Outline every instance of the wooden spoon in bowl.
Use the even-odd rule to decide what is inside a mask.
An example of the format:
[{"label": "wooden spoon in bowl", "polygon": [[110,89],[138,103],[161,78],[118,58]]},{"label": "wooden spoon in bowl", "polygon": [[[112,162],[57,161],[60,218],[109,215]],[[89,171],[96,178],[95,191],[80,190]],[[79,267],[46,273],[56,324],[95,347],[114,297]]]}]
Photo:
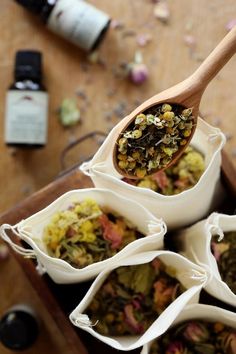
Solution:
[{"label": "wooden spoon in bowl", "polygon": [[192,108],[193,122],[193,127],[185,145],[179,147],[178,151],[173,154],[170,162],[165,167],[153,169],[146,175],[150,175],[165,168],[167,168],[178,160],[181,155],[188,145],[195,131],[199,112],[199,107],[202,95],[209,83],[236,52],[236,27],[234,27],[224,38],[199,67],[191,76],[180,83],[152,97],[143,103],[137,108],[127,117],[124,119],[128,122],[117,137],[115,146],[113,152],[113,164],[117,171],[124,177],[132,179],[137,179],[141,177],[129,172],[125,169],[121,169],[118,165],[118,141],[124,136],[124,132],[128,130],[129,126],[134,124],[134,120],[139,114],[147,111],[147,109],[167,103],[186,108]]}]

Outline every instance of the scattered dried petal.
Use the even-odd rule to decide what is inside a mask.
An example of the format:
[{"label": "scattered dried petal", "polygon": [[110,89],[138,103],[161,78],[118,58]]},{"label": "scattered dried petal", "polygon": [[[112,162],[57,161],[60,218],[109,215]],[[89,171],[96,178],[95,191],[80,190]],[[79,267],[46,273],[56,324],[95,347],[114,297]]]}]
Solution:
[{"label": "scattered dried petal", "polygon": [[233,29],[236,25],[236,17],[235,19],[231,19],[226,25],[225,27],[227,31],[229,31]]},{"label": "scattered dried petal", "polygon": [[141,34],[137,36],[136,41],[137,39],[137,44],[141,47],[143,47],[147,45],[152,39],[152,36],[149,34]]},{"label": "scattered dried petal", "polygon": [[102,226],[103,231],[103,235],[104,239],[111,242],[111,249],[115,249],[119,247],[122,242],[122,230],[117,229],[117,225],[110,221],[106,215],[104,214],[102,214],[99,218],[100,221]]},{"label": "scattered dried petal", "polygon": [[196,39],[191,35],[185,35],[184,37],[184,41],[187,46],[192,48],[195,47],[196,43]]},{"label": "scattered dried petal", "polygon": [[59,110],[59,118],[61,123],[64,127],[68,127],[72,126],[76,124],[80,121],[80,110],[78,109],[76,101],[73,99],[64,99],[62,102],[62,103]]},{"label": "scattered dried petal", "polygon": [[124,24],[123,22],[119,20],[113,19],[111,22],[110,26],[111,28],[116,30],[120,30],[124,28]]},{"label": "scattered dried petal", "polygon": [[154,8],[154,16],[159,20],[164,23],[167,23],[170,17],[170,13],[169,8],[167,2],[163,1],[161,1],[157,3]]}]

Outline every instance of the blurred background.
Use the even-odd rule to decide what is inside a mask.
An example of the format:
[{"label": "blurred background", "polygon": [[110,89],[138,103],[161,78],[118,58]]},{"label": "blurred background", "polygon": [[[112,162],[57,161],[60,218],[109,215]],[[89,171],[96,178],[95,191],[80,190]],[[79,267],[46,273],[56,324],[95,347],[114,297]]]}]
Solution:
[{"label": "blurred background", "polygon": [[[0,113],[2,128],[0,132],[0,176],[1,186],[0,213],[5,211],[54,180],[62,171],[60,160],[61,153],[66,146],[86,134],[96,129],[106,133],[117,123],[143,101],[155,94],[187,78],[200,64],[226,34],[231,26],[236,23],[236,4],[234,0],[186,0],[166,2],[166,12],[164,18],[160,18],[160,13],[157,7],[159,1],[151,0],[90,0],[89,2],[110,15],[112,20],[109,30],[98,50],[88,55],[68,42],[48,31],[39,19],[22,8],[12,0],[1,0],[0,9]],[[15,53],[20,49],[34,49],[42,51],[44,66],[44,82],[49,94],[48,144],[41,150],[23,150],[7,147],[4,142],[3,129],[5,110],[5,98],[8,88],[13,81],[13,73]],[[201,114],[209,123],[222,129],[227,138],[225,149],[236,168],[236,92],[236,83],[235,79],[236,61],[234,56],[208,87],[203,97],[200,109]],[[57,328],[35,294],[21,270],[17,268],[16,261],[10,257],[6,263],[0,265],[0,314],[16,301],[29,302],[37,309],[44,321],[44,328],[37,348],[25,352],[35,354],[43,352],[68,353],[64,340],[57,332]],[[59,118],[59,111],[63,100],[68,98],[75,101],[81,117],[79,123],[68,129],[62,125]],[[69,168],[73,165],[83,161],[94,153],[101,142],[101,138],[96,138],[92,142],[77,146],[67,157],[64,168]],[[146,67],[146,73],[142,83],[134,83],[126,71],[138,57]],[[11,353],[0,345],[0,354]]]}]

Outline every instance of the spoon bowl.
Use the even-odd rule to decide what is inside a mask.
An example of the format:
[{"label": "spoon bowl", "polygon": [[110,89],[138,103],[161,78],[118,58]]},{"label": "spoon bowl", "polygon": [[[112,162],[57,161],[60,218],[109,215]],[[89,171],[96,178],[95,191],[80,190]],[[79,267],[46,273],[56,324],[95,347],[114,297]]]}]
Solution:
[{"label": "spoon bowl", "polygon": [[234,27],[224,38],[192,75],[178,84],[162,92],[155,95],[143,103],[132,112],[129,116],[125,118],[127,122],[123,128],[118,134],[113,151],[113,164],[116,170],[124,177],[131,179],[139,179],[139,177],[126,171],[118,166],[118,142],[130,125],[132,125],[138,114],[147,112],[146,111],[150,108],[166,103],[177,105],[186,108],[192,108],[193,122],[193,126],[191,130],[191,134],[186,138],[187,142],[185,145],[179,147],[178,151],[173,154],[170,162],[163,168],[152,169],[148,176],[158,171],[168,168],[178,160],[190,142],[192,138],[196,128],[199,111],[199,107],[203,93],[210,82],[235,53],[236,51],[236,27]]}]

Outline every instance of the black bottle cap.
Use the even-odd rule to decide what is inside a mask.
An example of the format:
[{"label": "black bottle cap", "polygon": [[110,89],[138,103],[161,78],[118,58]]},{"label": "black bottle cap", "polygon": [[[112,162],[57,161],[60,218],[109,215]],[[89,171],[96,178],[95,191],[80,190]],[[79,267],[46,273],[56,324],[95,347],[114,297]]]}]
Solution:
[{"label": "black bottle cap", "polygon": [[0,340],[4,346],[12,350],[24,350],[32,346],[37,338],[39,329],[37,322],[33,316],[28,313],[21,311],[12,311],[7,314],[1,319],[0,326]]},{"label": "black bottle cap", "polygon": [[45,4],[45,0],[14,0],[18,3],[30,11],[37,14],[40,14]]},{"label": "black bottle cap", "polygon": [[42,56],[41,52],[37,51],[25,50],[21,50],[23,51],[19,51],[16,53],[15,66],[15,79],[18,81],[28,79],[39,81],[41,80],[42,72]]}]

